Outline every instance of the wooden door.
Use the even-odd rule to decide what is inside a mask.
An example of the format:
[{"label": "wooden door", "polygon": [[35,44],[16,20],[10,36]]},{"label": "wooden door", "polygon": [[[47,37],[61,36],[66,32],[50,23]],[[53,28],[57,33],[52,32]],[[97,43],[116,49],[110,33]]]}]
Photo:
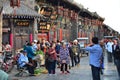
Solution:
[{"label": "wooden door", "polygon": [[27,28],[22,28],[24,27],[20,28],[16,28],[15,30],[14,41],[14,49],[17,50],[23,48],[23,47],[25,44],[27,40],[29,43],[29,29]]}]

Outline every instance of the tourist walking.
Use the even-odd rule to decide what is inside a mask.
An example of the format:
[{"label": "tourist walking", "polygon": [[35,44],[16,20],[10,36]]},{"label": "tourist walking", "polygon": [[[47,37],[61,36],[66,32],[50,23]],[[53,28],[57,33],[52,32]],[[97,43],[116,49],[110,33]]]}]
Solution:
[{"label": "tourist walking", "polygon": [[[77,40],[74,40],[73,43],[72,48],[71,46],[72,50],[72,51],[74,55],[74,59],[75,65],[79,65],[80,61],[80,47]],[[73,65],[74,67],[74,64]]]},{"label": "tourist walking", "polygon": [[117,70],[119,78],[120,80],[120,47],[117,40],[114,40],[114,43],[112,47],[113,48],[113,52],[115,63]]},{"label": "tourist walking", "polygon": [[75,65],[75,59],[74,61],[75,57],[74,59],[75,56],[72,49],[73,43],[72,41],[70,44],[69,51],[71,62],[71,67],[74,67]]},{"label": "tourist walking", "polygon": [[110,38],[106,45],[107,49],[107,54],[108,62],[112,62],[113,60],[112,47],[113,43],[111,39]]}]

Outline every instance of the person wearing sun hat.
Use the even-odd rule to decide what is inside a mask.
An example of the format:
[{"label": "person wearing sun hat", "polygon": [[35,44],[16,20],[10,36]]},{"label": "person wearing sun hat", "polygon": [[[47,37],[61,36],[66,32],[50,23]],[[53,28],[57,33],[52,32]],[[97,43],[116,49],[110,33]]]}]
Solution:
[{"label": "person wearing sun hat", "polygon": [[[75,65],[79,65],[80,61],[80,47],[77,40],[75,39],[73,42],[73,44],[71,48],[74,55],[74,59]],[[71,65],[74,66],[74,64]]]}]

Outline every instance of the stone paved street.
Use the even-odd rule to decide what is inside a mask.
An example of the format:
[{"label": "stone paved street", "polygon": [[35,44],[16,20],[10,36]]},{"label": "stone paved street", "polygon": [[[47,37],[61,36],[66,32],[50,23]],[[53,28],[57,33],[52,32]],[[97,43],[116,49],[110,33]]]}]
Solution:
[{"label": "stone paved street", "polygon": [[[50,76],[46,74],[41,74],[40,76],[30,77],[16,77],[12,76],[17,72],[13,70],[11,74],[10,75],[13,79],[26,80],[92,80],[91,74],[91,70],[89,65],[89,61],[88,57],[82,57],[81,59],[81,63],[79,67],[75,67],[70,70],[71,73],[69,74],[64,75],[63,73],[61,76],[59,69],[57,69],[57,75],[52,75]],[[117,74],[116,69],[113,63],[107,63],[106,56],[105,58],[105,66],[104,75],[101,76],[101,80],[118,80],[118,78]]]}]

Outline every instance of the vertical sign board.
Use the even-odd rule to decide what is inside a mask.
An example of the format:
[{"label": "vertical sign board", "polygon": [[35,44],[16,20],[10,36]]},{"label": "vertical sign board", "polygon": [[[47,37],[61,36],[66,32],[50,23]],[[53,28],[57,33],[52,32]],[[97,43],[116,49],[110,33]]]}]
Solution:
[{"label": "vertical sign board", "polygon": [[44,15],[46,17],[50,17],[52,13],[52,10],[54,10],[50,7],[41,7],[40,14]]}]

